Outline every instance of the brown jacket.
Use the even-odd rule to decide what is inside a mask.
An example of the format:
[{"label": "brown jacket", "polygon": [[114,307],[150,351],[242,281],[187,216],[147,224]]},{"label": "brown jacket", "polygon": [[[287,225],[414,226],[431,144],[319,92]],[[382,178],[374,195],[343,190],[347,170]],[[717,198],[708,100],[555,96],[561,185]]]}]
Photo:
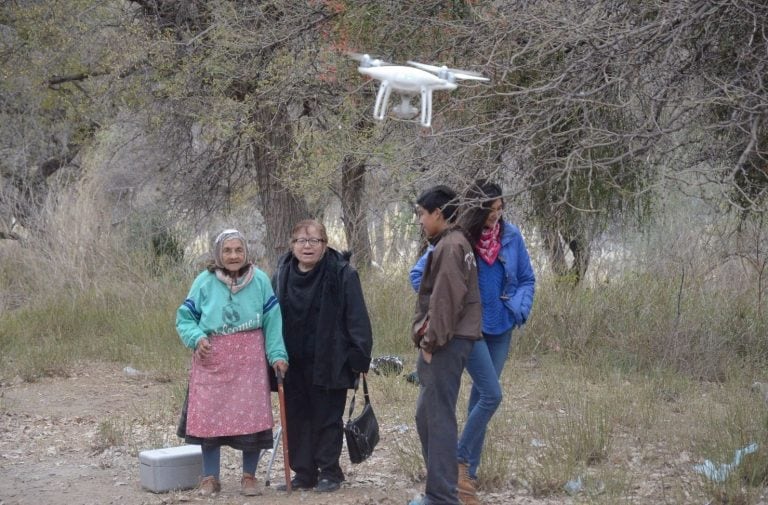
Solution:
[{"label": "brown jacket", "polygon": [[476,340],[481,338],[481,327],[482,317],[475,256],[471,246],[461,230],[454,228],[449,228],[433,239],[434,249],[428,259],[421,280],[412,330],[412,338],[416,346],[430,353],[438,350],[454,337]]}]

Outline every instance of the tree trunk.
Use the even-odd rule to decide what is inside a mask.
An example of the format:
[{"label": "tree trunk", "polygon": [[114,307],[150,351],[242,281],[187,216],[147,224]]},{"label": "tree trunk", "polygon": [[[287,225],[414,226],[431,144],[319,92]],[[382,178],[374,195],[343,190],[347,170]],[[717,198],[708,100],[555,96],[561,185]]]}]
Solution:
[{"label": "tree trunk", "polygon": [[291,146],[292,132],[285,107],[281,107],[276,110],[262,108],[257,114],[256,123],[263,130],[263,137],[252,140],[252,163],[259,187],[259,197],[260,210],[266,225],[266,233],[264,237],[265,259],[269,272],[274,268],[280,255],[288,250],[291,231],[297,222],[311,217],[305,200],[302,196],[295,193],[284,184],[282,163],[285,154]]},{"label": "tree trunk", "polygon": [[[585,275],[591,258],[590,241],[587,236],[581,233],[568,234],[559,229],[545,229],[541,228],[540,234],[553,272],[559,277],[568,281],[575,286],[579,284]],[[566,256],[566,246],[573,256],[573,262],[569,266]]]},{"label": "tree trunk", "polygon": [[341,196],[342,219],[349,248],[352,253],[352,260],[359,269],[368,269],[371,265],[371,244],[367,226],[366,207],[363,202],[365,191],[365,163],[348,154],[342,161]]},{"label": "tree trunk", "polygon": [[568,243],[574,258],[574,260],[570,270],[570,274],[574,279],[574,285],[579,284],[583,279],[586,273],[591,257],[591,252],[589,246],[589,240],[584,237],[571,238]]},{"label": "tree trunk", "polygon": [[562,240],[558,231],[542,227],[540,230],[540,235],[553,272],[559,277],[565,277],[568,273],[568,267]]}]

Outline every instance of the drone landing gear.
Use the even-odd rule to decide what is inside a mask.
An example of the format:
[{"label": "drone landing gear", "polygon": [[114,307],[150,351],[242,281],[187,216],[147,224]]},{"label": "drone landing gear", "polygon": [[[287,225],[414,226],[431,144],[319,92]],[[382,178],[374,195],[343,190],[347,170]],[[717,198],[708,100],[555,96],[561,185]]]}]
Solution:
[{"label": "drone landing gear", "polygon": [[[379,88],[377,95],[373,113],[375,119],[380,120],[384,120],[387,112],[390,96],[393,88],[388,81],[383,81]],[[421,106],[421,110],[420,122],[421,126],[428,128],[431,126],[432,107],[432,88],[428,87],[422,87],[420,91]],[[402,94],[402,102],[392,109],[393,114],[403,119],[409,119],[415,116],[420,111],[410,104],[411,95]]]},{"label": "drone landing gear", "polygon": [[391,94],[392,89],[389,82],[384,81],[380,86],[378,91],[375,105],[374,110],[374,118],[379,120],[383,120],[386,114],[386,110],[388,105],[389,98]]},{"label": "drone landing gear", "polygon": [[422,87],[421,92],[421,125],[424,127],[431,127],[432,107],[432,89],[424,87]]}]

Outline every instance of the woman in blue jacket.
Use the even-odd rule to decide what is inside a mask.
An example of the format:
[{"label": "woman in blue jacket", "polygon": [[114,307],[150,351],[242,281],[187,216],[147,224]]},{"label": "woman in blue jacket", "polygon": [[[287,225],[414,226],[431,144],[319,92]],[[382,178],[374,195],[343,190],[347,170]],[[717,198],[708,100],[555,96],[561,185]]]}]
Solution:
[{"label": "woman in blue jacket", "polygon": [[[470,204],[465,212],[471,214],[460,216],[463,222],[483,222],[483,226],[473,228],[483,231],[472,238],[477,261],[482,310],[483,339],[475,343],[466,367],[473,381],[468,407],[468,416],[457,446],[457,459],[459,467],[459,497],[464,505],[474,505],[478,503],[475,484],[487,427],[503,398],[499,379],[508,355],[514,328],[522,326],[527,321],[533,302],[535,287],[535,277],[528,252],[519,229],[502,219],[503,201],[501,188],[497,184],[481,180],[475,183],[466,196]],[[410,271],[411,284],[418,290],[423,269],[429,250]]]}]

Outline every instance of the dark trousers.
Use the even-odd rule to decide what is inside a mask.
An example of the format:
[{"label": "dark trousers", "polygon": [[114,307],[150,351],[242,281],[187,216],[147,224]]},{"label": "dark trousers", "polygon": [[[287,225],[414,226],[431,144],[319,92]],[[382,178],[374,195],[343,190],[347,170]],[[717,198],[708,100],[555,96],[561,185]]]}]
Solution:
[{"label": "dark trousers", "polygon": [[298,480],[307,485],[315,485],[319,479],[327,479],[334,482],[341,482],[345,479],[339,463],[343,442],[343,417],[347,393],[347,389],[328,389],[314,386],[312,381],[313,369],[311,363],[298,365],[293,362],[285,380],[285,397],[290,466]]},{"label": "dark trousers", "polygon": [[455,338],[432,355],[431,363],[426,363],[421,352],[417,364],[417,370],[420,383],[420,389],[416,407],[416,424],[427,472],[425,493],[426,497],[425,503],[432,505],[460,505],[457,492],[458,468],[456,453],[458,433],[457,429],[456,408],[462,374],[475,341],[459,338]]}]

